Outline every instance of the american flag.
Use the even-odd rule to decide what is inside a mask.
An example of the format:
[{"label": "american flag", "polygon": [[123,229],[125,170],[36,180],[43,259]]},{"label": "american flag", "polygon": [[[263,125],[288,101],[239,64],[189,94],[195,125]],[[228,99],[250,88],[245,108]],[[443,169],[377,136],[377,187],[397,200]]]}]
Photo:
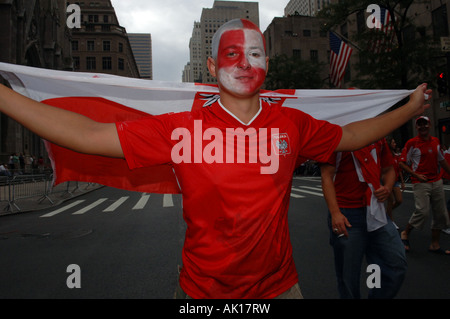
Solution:
[{"label": "american flag", "polygon": [[375,18],[375,30],[376,34],[371,42],[369,47],[371,51],[375,53],[388,52],[391,50],[391,44],[393,43],[395,34],[394,31],[394,22],[389,12],[386,8],[381,8],[380,13],[380,20]]},{"label": "american flag", "polygon": [[337,35],[330,31],[330,50],[331,48],[330,57],[330,77],[331,83],[337,87],[341,87],[341,81],[345,73],[346,68],[351,55],[352,51],[351,47],[341,40]]}]

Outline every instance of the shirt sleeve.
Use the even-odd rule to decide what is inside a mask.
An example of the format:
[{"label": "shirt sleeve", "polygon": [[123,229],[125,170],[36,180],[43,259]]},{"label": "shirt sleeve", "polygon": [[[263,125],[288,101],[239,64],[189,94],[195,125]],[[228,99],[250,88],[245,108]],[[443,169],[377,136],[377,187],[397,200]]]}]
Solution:
[{"label": "shirt sleeve", "polygon": [[172,162],[171,153],[174,141],[170,140],[174,128],[181,125],[180,121],[184,117],[177,114],[166,114],[155,116],[149,116],[138,120],[121,122],[115,123],[125,158],[130,169],[145,167],[164,164],[169,164]]},{"label": "shirt sleeve", "polygon": [[300,152],[302,156],[323,163],[327,162],[341,141],[342,135],[342,128],[339,126],[323,120],[318,120],[303,112],[298,125],[300,137]]},{"label": "shirt sleeve", "polygon": [[407,164],[409,164],[410,158],[408,158],[409,150],[411,148],[410,143],[410,141],[407,141],[407,142],[402,150],[402,152],[399,158],[399,162],[403,162]]}]

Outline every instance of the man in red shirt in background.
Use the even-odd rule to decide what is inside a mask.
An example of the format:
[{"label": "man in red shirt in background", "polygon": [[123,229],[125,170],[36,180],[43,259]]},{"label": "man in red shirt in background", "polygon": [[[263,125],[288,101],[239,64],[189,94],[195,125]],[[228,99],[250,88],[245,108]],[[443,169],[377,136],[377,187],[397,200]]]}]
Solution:
[{"label": "man in red shirt in background", "polygon": [[393,158],[385,138],[360,150],[352,152],[342,152],[334,153],[327,163],[321,164],[322,186],[324,195],[329,211],[328,221],[330,229],[330,243],[333,248],[336,274],[340,299],[360,299],[360,282],[362,263],[365,255],[368,264],[375,264],[380,267],[381,275],[380,287],[372,288],[369,293],[369,298],[385,299],[394,298],[401,286],[405,277],[407,266],[405,251],[395,226],[387,214],[384,205],[392,190],[396,176],[393,165]]},{"label": "man in red shirt in background", "polygon": [[431,230],[431,243],[428,251],[449,256],[450,256],[450,251],[440,248],[440,234],[442,230],[449,227],[449,217],[446,208],[445,196],[441,171],[441,167],[448,173],[450,173],[450,166],[445,159],[441,149],[439,139],[430,135],[430,119],[424,115],[416,119],[416,128],[418,132],[417,136],[407,141],[401,155],[400,162],[400,167],[410,174],[415,198],[415,210],[405,228],[401,233],[401,238],[405,246],[406,251],[410,250],[409,236],[411,231],[415,229],[421,230],[432,208],[433,212]]}]

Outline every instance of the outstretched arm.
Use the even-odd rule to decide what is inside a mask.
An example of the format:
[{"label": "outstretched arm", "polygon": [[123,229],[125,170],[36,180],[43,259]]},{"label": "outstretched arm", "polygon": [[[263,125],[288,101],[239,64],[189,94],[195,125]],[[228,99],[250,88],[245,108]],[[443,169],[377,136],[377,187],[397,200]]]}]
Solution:
[{"label": "outstretched arm", "polygon": [[0,84],[0,112],[9,116],[36,134],[51,142],[61,146],[81,153],[120,158],[124,157],[118,136],[116,128],[114,123],[100,123],[82,115],[40,103],[19,94],[8,88]]},{"label": "outstretched arm", "polygon": [[427,90],[427,84],[422,84],[416,88],[416,89],[412,95],[411,93],[409,102],[397,109],[374,118],[364,120],[351,123],[343,126],[343,136],[336,150],[337,151],[351,151],[359,149],[368,145],[384,137],[405,123],[412,118],[423,113],[425,109],[429,108],[430,104],[424,105],[425,101],[425,94],[431,96],[431,90]]}]

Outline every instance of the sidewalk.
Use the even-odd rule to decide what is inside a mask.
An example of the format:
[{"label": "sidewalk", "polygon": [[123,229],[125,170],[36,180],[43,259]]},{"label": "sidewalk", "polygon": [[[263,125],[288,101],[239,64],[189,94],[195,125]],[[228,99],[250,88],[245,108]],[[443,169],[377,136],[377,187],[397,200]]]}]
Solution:
[{"label": "sidewalk", "polygon": [[19,199],[10,204],[8,201],[0,201],[0,216],[40,210],[52,207],[55,207],[68,200],[88,193],[99,188],[103,187],[103,185],[84,182],[66,182],[55,186],[49,194],[45,196],[36,196],[28,198]]}]

